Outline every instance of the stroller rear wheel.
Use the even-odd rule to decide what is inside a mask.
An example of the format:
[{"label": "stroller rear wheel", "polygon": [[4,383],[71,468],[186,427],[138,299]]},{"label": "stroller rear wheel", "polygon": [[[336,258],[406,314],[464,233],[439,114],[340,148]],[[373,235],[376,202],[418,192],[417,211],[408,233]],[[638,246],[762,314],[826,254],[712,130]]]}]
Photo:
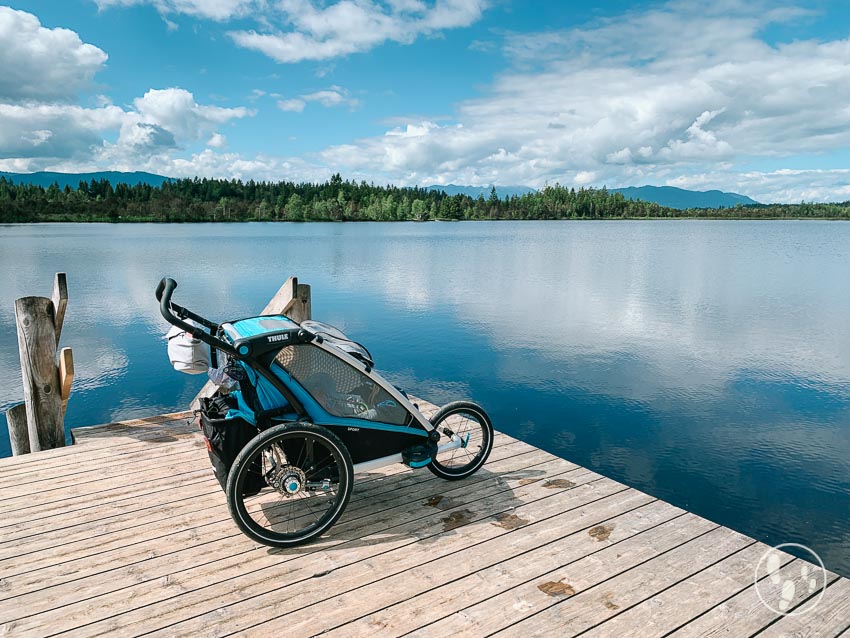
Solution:
[{"label": "stroller rear wheel", "polygon": [[429,419],[441,435],[440,443],[444,443],[447,437],[457,435],[463,443],[462,447],[438,453],[427,467],[437,476],[450,480],[462,479],[476,472],[485,462],[492,448],[494,435],[492,423],[482,407],[472,402],[460,401],[446,404]]},{"label": "stroller rear wheel", "polygon": [[[257,542],[274,547],[287,547],[303,543],[322,534],[335,523],[346,507],[353,487],[353,463],[345,445],[328,429],[313,424],[300,422],[278,425],[265,430],[247,444],[237,457],[228,475],[227,488],[227,501],[233,520],[244,533]],[[258,479],[262,489],[247,496],[245,486]]]}]

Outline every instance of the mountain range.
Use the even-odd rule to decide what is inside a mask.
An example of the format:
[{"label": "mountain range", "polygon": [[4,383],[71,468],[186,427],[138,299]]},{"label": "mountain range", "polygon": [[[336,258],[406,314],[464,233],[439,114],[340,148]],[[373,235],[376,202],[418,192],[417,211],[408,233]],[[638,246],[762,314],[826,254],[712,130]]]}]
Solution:
[{"label": "mountain range", "polygon": [[127,172],[107,171],[84,173],[39,172],[33,173],[13,173],[0,171],[0,177],[5,177],[7,181],[11,181],[18,184],[35,184],[46,188],[56,182],[60,189],[64,189],[66,185],[76,189],[81,181],[91,182],[92,178],[96,181],[103,179],[108,180],[113,186],[119,183],[124,183],[132,186],[142,182],[157,187],[166,181],[170,181],[172,178],[162,176],[145,172]]},{"label": "mountain range", "polygon": [[[667,186],[648,186],[609,189],[609,192],[620,192],[628,199],[639,199],[677,209],[696,208],[717,208],[759,204],[755,200],[743,195],[716,190],[702,191],[693,191]],[[39,172],[26,174],[0,171],[0,176],[15,183],[35,184],[46,188],[55,182],[63,190],[66,185],[76,189],[80,182],[104,179],[113,184],[124,183],[131,185],[143,183],[158,187],[172,178],[145,172],[127,172],[107,171],[84,173]],[[448,184],[424,186],[428,190],[441,190],[450,195],[463,194],[476,198],[481,195],[485,198],[489,197],[492,186],[472,186]],[[496,192],[500,199],[513,196],[519,196],[535,192],[534,188],[519,185],[515,186],[496,186]]]},{"label": "mountain range", "polygon": [[628,199],[638,199],[677,209],[698,208],[729,208],[738,205],[755,205],[760,203],[744,195],[716,190],[702,191],[693,191],[667,186],[642,186],[616,189],[609,189],[609,192],[620,192]]}]

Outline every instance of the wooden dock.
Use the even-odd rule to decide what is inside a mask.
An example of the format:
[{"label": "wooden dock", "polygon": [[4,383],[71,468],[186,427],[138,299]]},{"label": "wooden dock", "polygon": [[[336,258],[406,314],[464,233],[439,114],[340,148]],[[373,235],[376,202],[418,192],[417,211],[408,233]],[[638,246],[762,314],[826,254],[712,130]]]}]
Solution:
[{"label": "wooden dock", "polygon": [[[313,636],[540,636],[646,637],[657,636],[850,636],[850,581],[829,573],[824,597],[811,613],[783,616],[761,604],[753,580],[766,545],[500,433],[486,468],[469,479],[453,483],[399,466],[357,477],[351,502],[342,518],[324,537],[304,547],[277,551],[251,542],[231,522],[223,494],[210,469],[203,441],[188,412],[76,430],[74,446],[0,460],[0,635],[43,636]],[[786,601],[790,612],[812,600],[804,579],[793,588],[764,578],[758,588]],[[785,554],[782,559],[800,572],[808,564]]]}]

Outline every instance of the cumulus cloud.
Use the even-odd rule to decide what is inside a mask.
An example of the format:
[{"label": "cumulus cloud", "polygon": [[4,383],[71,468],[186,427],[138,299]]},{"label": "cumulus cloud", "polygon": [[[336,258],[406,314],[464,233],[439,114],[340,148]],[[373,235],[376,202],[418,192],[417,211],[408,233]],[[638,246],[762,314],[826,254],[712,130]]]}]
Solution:
[{"label": "cumulus cloud", "polygon": [[781,169],[770,171],[746,171],[738,172],[722,169],[673,177],[665,181],[668,185],[695,190],[705,190],[716,189],[747,193],[761,203],[788,203],[834,201],[850,201],[850,168],[826,169]]},{"label": "cumulus cloud", "polygon": [[226,147],[227,145],[226,137],[219,133],[214,133],[207,142],[207,146],[212,148],[221,149]]},{"label": "cumulus cloud", "polygon": [[58,100],[65,101],[71,98],[82,88],[86,87],[107,61],[107,54],[96,46],[82,42],[77,33],[68,29],[43,27],[37,17],[29,13],[0,6],[0,70],[0,101],[15,102],[31,100],[49,101]]},{"label": "cumulus cloud", "polygon": [[415,0],[397,0],[382,4],[368,0],[344,0],[325,6],[312,0],[280,0],[277,5],[281,11],[277,19],[278,28],[273,26],[267,31],[239,30],[230,32],[230,37],[240,46],[258,51],[281,63],[292,63],[307,60],[325,60],[371,49],[387,41],[408,44],[421,35],[429,35],[442,30],[468,26],[480,18],[486,6],[485,0],[437,0],[432,3]]},{"label": "cumulus cloud", "polygon": [[360,105],[360,101],[355,98],[351,98],[347,90],[338,86],[332,86],[328,89],[302,95],[295,98],[277,100],[277,104],[280,109],[284,111],[297,112],[302,112],[309,102],[316,102],[326,107],[347,106],[351,109],[355,109]]},{"label": "cumulus cloud", "polygon": [[[221,148],[226,140],[216,129],[230,120],[250,116],[254,112],[243,107],[225,108],[197,104],[191,92],[177,88],[153,89],[134,101],[133,107],[128,110],[109,104],[96,108],[86,108],[74,105],[29,103],[24,105],[0,103],[0,155],[5,170],[40,170],[46,167],[58,168],[65,161],[107,163],[111,166],[124,160],[144,163],[147,157],[188,144],[206,140],[209,146]],[[108,140],[117,133],[116,142]]]},{"label": "cumulus cloud", "polygon": [[92,109],[66,104],[0,104],[0,156],[9,161],[16,159],[48,158],[52,159],[74,157],[100,143],[105,133],[119,127],[125,116],[124,110],[114,106],[106,106]]},{"label": "cumulus cloud", "polygon": [[226,108],[198,104],[191,92],[175,87],[165,89],[152,89],[133,101],[133,109],[123,112],[118,138],[114,144],[105,140],[95,154],[97,161],[116,165],[120,163],[143,163],[153,156],[159,156],[165,151],[171,151],[192,143],[205,142],[208,147],[223,148],[227,142],[217,129],[228,121],[253,115],[254,111],[244,107]]},{"label": "cumulus cloud", "polygon": [[[324,160],[406,183],[522,183],[540,187],[544,182],[588,183],[618,186],[639,183],[670,183],[707,172],[706,165],[717,167],[728,177],[736,163],[846,148],[850,143],[850,110],[841,106],[850,102],[850,40],[802,41],[771,45],[759,38],[765,23],[797,17],[795,11],[763,11],[763,7],[722,4],[712,9],[683,0],[642,12],[633,12],[567,31],[508,36],[504,49],[514,67],[499,76],[483,97],[460,103],[452,122],[439,123],[432,118],[412,120],[382,135],[330,148],[323,154]],[[776,190],[778,181],[769,177],[758,190],[743,191],[771,202],[783,194],[798,202],[799,190]],[[840,191],[818,191],[823,198],[840,197]]]}]

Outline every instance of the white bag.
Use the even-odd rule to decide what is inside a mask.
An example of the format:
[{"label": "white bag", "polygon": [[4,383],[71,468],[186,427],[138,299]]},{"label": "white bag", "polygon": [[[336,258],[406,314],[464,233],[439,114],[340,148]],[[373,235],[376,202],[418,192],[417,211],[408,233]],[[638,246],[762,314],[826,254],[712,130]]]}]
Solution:
[{"label": "white bag", "polygon": [[167,348],[170,361],[175,370],[188,374],[197,374],[206,373],[209,368],[209,347],[177,326],[173,326],[166,335],[168,342]]}]

